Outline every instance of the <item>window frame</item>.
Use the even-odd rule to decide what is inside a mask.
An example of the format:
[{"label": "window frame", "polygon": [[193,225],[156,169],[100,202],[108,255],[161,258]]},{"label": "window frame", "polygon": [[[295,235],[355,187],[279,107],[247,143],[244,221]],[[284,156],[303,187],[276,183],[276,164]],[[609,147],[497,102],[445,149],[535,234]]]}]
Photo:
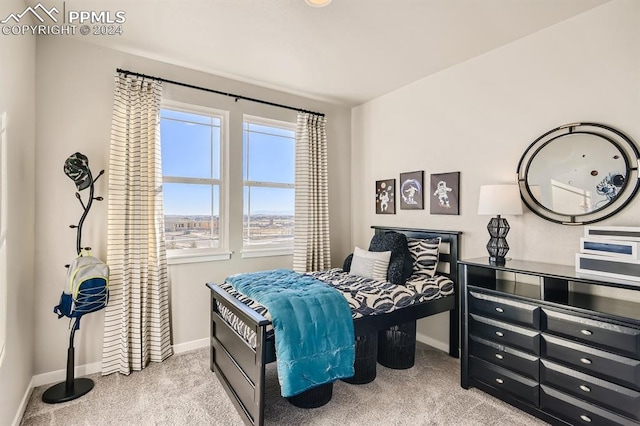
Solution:
[{"label": "window frame", "polygon": [[[203,106],[170,100],[162,100],[160,109],[187,113],[211,116],[220,118],[220,178],[204,178],[177,176],[165,176],[163,170],[162,179],[163,186],[166,183],[199,184],[218,185],[219,191],[219,214],[218,218],[219,242],[218,247],[198,248],[166,249],[168,265],[230,259],[232,253],[229,248],[229,211],[228,188],[229,183],[228,169],[229,161],[228,157],[229,147],[229,111]],[[211,213],[213,216],[213,204]]]},{"label": "window frame", "polygon": [[[245,245],[244,232],[244,215],[245,201],[244,192],[246,188],[256,187],[265,188],[276,188],[293,189],[295,194],[295,146],[297,127],[297,123],[288,121],[274,119],[248,114],[243,114],[242,127],[243,148],[242,157],[243,176],[242,177],[242,197],[243,201],[242,220],[243,237],[242,238],[242,258],[250,258],[268,256],[284,256],[293,254],[294,246],[293,240],[289,243],[285,243],[273,242],[269,244],[263,245],[259,248]],[[248,158],[244,151],[245,147],[245,123],[279,128],[293,131],[294,153],[294,182],[290,184],[288,183],[263,181],[245,180],[244,167],[249,167]],[[247,207],[247,215],[250,215],[250,207]],[[294,218],[295,216],[295,202],[294,204]]]}]

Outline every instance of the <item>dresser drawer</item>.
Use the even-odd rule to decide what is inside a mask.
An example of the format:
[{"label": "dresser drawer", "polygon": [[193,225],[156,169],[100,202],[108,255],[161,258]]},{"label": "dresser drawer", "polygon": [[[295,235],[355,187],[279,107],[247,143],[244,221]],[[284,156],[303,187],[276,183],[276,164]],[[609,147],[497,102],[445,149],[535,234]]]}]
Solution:
[{"label": "dresser drawer", "polygon": [[543,309],[541,324],[542,330],[571,339],[581,341],[589,344],[611,350],[622,355],[629,356],[637,359],[640,358],[640,329],[613,324],[581,317],[551,310]]},{"label": "dresser drawer", "polygon": [[540,408],[559,418],[564,420],[574,425],[621,426],[627,426],[638,425],[638,423],[626,418],[558,391],[543,384],[540,388]]},{"label": "dresser drawer", "polygon": [[470,354],[489,362],[514,371],[537,381],[539,377],[539,358],[521,351],[479,338],[472,335],[469,340],[469,348]]},{"label": "dresser drawer", "polygon": [[516,348],[535,355],[539,355],[539,341],[540,337],[539,332],[529,329],[509,324],[503,322],[473,314],[469,314],[469,333],[479,337]]},{"label": "dresser drawer", "polygon": [[551,386],[561,391],[602,407],[607,408],[636,420],[640,420],[640,393],[576,371],[546,360],[541,360],[540,367],[540,383]]},{"label": "dresser drawer", "polygon": [[511,394],[515,397],[533,405],[538,406],[539,398],[539,389],[538,382],[527,378],[499,366],[487,362],[473,356],[469,356],[469,373],[471,377],[477,380],[502,391]]},{"label": "dresser drawer", "polygon": [[469,307],[469,312],[502,320],[507,322],[511,322],[530,327],[538,330],[540,322],[540,308],[534,305],[490,295],[474,291],[469,291],[468,303]]},{"label": "dresser drawer", "polygon": [[632,389],[640,390],[640,361],[620,356],[588,346],[551,336],[546,334],[542,334],[541,357],[556,361],[563,365],[573,366],[581,371]]}]

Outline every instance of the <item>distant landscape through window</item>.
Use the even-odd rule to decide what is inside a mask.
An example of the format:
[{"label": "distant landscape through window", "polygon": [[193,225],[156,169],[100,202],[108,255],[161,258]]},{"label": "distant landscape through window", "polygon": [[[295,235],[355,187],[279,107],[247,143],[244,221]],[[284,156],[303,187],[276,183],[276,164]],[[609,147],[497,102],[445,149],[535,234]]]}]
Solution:
[{"label": "distant landscape through window", "polygon": [[[225,187],[222,156],[224,145],[225,115],[211,112],[174,107],[161,108],[160,124],[162,159],[165,232],[167,249],[220,249],[224,221],[237,219],[224,217]],[[242,161],[243,195],[243,249],[293,248],[295,159],[295,124],[245,115],[243,119],[243,156]],[[239,157],[236,161],[231,160],[231,171],[239,162]],[[228,194],[232,198],[241,194]]]},{"label": "distant landscape through window", "polygon": [[243,236],[243,248],[248,249],[257,249],[277,246],[282,247],[293,247],[294,226],[295,138],[295,126],[290,123],[267,120],[256,117],[245,116],[243,127],[243,179],[244,183]]},{"label": "distant landscape through window", "polygon": [[167,249],[216,248],[220,247],[221,151],[223,117],[164,108],[161,112],[160,129],[161,134],[165,231]]}]

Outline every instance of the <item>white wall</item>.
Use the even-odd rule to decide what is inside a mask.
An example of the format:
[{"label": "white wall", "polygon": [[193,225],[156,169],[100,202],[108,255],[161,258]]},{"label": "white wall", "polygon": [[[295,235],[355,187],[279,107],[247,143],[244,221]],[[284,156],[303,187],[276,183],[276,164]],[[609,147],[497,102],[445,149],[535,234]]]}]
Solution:
[{"label": "white wall", "polygon": [[[487,224],[489,217],[476,215],[480,184],[514,183],[518,160],[530,143],[546,131],[563,124],[580,121],[600,122],[620,129],[640,144],[640,2],[633,0],[616,0],[417,82],[360,106],[352,110],[352,217],[354,244],[367,244],[372,234],[370,225],[405,226],[462,231],[462,258],[486,256]],[[428,202],[423,211],[397,210],[397,215],[376,215],[374,211],[374,181],[399,177],[399,173],[424,169],[426,183],[431,173],[461,171],[460,216],[430,215]],[[571,227],[553,224],[527,211],[524,215],[507,217],[512,228],[507,239],[511,248],[509,257],[572,265],[584,227]],[[446,348],[448,326],[447,315],[420,320],[418,332],[427,336],[427,340]],[[601,225],[640,226],[640,198],[636,198],[632,205]]]},{"label": "white wall", "polygon": [[[0,369],[0,425],[11,425],[23,402],[33,373],[34,345],[33,297],[34,287],[34,199],[35,93],[34,89],[35,75],[35,38],[30,36],[9,36],[1,35],[0,41],[0,113],[7,112],[8,196],[7,273],[7,311],[8,315],[6,353]],[[0,1],[0,16],[5,17],[10,13],[22,11],[25,6],[22,0]]]},{"label": "white wall", "polygon": [[[75,187],[62,171],[64,159],[77,150],[87,155],[93,172],[108,168],[109,142],[115,70],[121,68],[156,76],[326,113],[328,124],[332,261],[337,266],[351,250],[350,231],[350,188],[348,184],[350,161],[350,111],[345,108],[225,79],[65,38],[52,36],[39,38],[37,42],[37,157],[36,161],[37,177],[36,231],[38,236],[36,251],[35,375],[65,368],[68,320],[57,320],[51,311],[59,298],[66,272],[64,267],[75,255],[75,232],[67,226],[76,223],[82,211],[74,196]],[[248,259],[240,259],[240,245],[230,247],[235,253],[230,261],[175,265],[170,267],[172,335],[174,345],[207,338],[209,334],[209,290],[204,286],[207,281],[219,282],[232,273],[291,266],[291,256]],[[275,118],[296,120],[294,112],[241,101],[237,103],[231,98],[165,84],[164,93],[166,98]],[[103,312],[83,317],[81,330],[76,336],[76,365],[100,362],[102,353]],[[96,255],[106,260],[107,201],[94,204],[85,224],[82,244],[92,246]],[[232,166],[231,192],[242,194],[241,168]],[[242,202],[240,196],[230,205],[232,215],[242,216]],[[107,196],[107,178],[97,181],[96,195]],[[237,242],[242,232],[240,221],[230,232]],[[241,143],[230,148],[242,150]]]}]

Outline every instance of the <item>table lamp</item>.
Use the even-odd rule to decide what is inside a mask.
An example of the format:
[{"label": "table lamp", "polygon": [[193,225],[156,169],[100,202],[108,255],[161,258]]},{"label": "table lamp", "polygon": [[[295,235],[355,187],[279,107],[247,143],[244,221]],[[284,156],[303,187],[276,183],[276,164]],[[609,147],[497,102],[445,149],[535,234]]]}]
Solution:
[{"label": "table lamp", "polygon": [[501,265],[505,265],[505,257],[509,249],[506,239],[510,227],[506,219],[501,217],[501,215],[519,215],[523,213],[519,189],[518,185],[512,184],[503,184],[499,185],[482,185],[480,188],[478,214],[485,215],[496,215],[488,223],[487,228],[490,235],[490,239],[486,246],[489,254],[489,260],[491,264]]}]

